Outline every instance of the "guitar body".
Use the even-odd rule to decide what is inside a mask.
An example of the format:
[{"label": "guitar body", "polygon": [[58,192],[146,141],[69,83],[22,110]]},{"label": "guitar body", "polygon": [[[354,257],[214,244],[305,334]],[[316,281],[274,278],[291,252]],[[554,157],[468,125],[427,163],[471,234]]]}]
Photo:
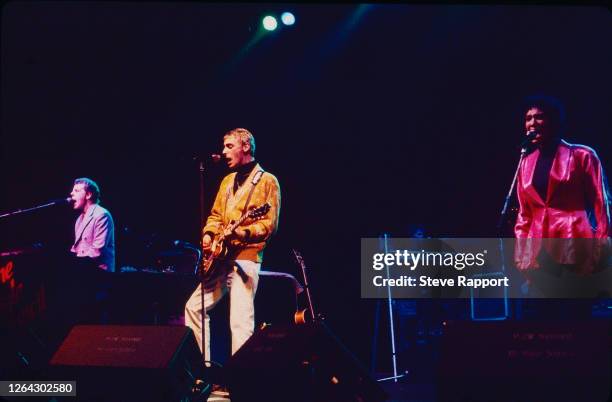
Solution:
[{"label": "guitar body", "polygon": [[270,205],[266,203],[259,207],[251,210],[236,222],[231,223],[228,227],[224,228],[219,235],[215,236],[211,245],[211,249],[210,253],[205,253],[205,257],[201,261],[199,271],[205,281],[213,277],[216,265],[215,262],[224,259],[228,254],[228,250],[224,243],[226,238],[235,231],[238,226],[244,222],[247,218],[253,220],[260,219],[267,214],[270,209]]},{"label": "guitar body", "polygon": [[213,240],[211,247],[210,257],[213,259],[220,258],[222,258],[227,255],[227,249],[225,246],[224,241],[224,237],[223,237]]},{"label": "guitar body", "polygon": [[213,265],[215,261],[224,257],[228,254],[227,249],[224,245],[224,239],[222,236],[219,238],[215,238],[212,244],[210,253],[206,255],[202,262],[200,266],[200,271],[202,276],[206,278],[211,276]]}]

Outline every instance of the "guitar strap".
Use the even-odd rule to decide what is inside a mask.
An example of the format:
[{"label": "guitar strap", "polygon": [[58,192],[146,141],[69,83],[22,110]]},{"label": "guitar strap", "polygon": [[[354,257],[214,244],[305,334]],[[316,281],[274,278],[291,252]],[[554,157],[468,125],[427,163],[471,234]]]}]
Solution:
[{"label": "guitar strap", "polygon": [[[252,195],[256,186],[259,182],[265,170],[261,169],[254,174],[251,184],[251,187],[248,194],[246,201],[243,208],[241,216],[239,219],[242,219],[243,216],[247,214],[249,202],[250,202]],[[246,275],[242,269],[242,268],[238,266],[238,271],[242,271],[242,273],[239,272],[239,274],[246,284],[246,281],[244,275]]]},{"label": "guitar strap", "polygon": [[[212,272],[221,273],[228,270],[234,269],[245,283],[248,281],[248,276],[240,266],[233,261],[231,261],[233,258],[224,257],[226,258],[215,258],[212,264],[223,265],[225,269],[211,267],[209,271]],[[263,176],[264,170],[260,168],[254,175],[252,180],[251,185],[240,219],[248,212],[248,206],[255,188]],[[205,286],[205,290],[212,290],[216,286],[217,276],[212,276],[205,280],[209,284]]]},{"label": "guitar strap", "polygon": [[248,210],[248,206],[253,193],[256,186],[259,182],[265,170],[261,169],[257,171],[253,177],[252,182],[251,188],[248,195],[244,206],[242,212],[241,218],[246,214]]}]

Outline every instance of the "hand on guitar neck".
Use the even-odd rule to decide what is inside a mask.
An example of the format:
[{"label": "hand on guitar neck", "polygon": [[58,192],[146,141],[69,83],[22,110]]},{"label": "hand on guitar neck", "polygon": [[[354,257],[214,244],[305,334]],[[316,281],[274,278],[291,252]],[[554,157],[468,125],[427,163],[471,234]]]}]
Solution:
[{"label": "hand on guitar neck", "polygon": [[246,239],[246,232],[245,230],[240,228],[236,228],[232,231],[230,226],[223,231],[222,236],[224,240],[227,239],[236,238],[242,240]]}]

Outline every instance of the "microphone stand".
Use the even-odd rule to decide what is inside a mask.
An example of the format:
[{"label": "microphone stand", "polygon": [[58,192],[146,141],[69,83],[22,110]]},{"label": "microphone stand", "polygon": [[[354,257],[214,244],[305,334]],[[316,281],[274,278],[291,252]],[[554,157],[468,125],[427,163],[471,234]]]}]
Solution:
[{"label": "microphone stand", "polygon": [[519,170],[523,160],[527,152],[527,146],[523,146],[521,149],[519,161],[509,190],[506,196],[502,210],[500,214],[500,218],[497,227],[499,237],[503,236],[502,229],[503,224],[505,220],[509,203],[510,200],[514,191],[518,175]]},{"label": "microphone stand", "polygon": [[[205,204],[204,200],[205,188],[204,179],[205,171],[204,158],[196,157],[199,162],[199,197],[200,219],[200,246],[203,250],[203,245],[202,241],[203,237],[203,230],[205,226],[205,222],[206,214],[204,204]],[[201,309],[201,323],[202,333],[201,340],[203,361],[206,362],[207,357],[210,361],[210,356],[206,357],[205,338],[206,331],[205,324],[206,311],[205,300],[205,290],[204,283],[205,285],[204,275],[200,274],[201,298],[202,311]],[[211,154],[212,162],[216,162],[220,160],[220,156],[216,154]],[[198,259],[197,266],[199,267],[201,259],[204,257],[201,251],[198,255]]]},{"label": "microphone stand", "polygon": [[[195,270],[199,277],[201,312],[200,318],[201,332],[201,338],[203,366],[202,378],[196,378],[192,390],[192,395],[197,395],[198,400],[206,400],[212,391],[212,384],[207,382],[205,379],[207,375],[206,373],[207,369],[206,365],[207,357],[212,364],[210,357],[206,356],[206,331],[205,320],[206,316],[205,295],[205,282],[204,277],[200,271],[200,263],[203,257],[203,253],[198,249],[198,256]],[[197,156],[192,158],[193,161],[198,161],[199,187],[199,202],[200,222],[199,247],[203,250],[202,233],[205,226],[205,220],[206,216],[205,207],[205,182],[204,177],[206,169],[203,158]]]},{"label": "microphone stand", "polygon": [[[515,189],[519,171],[529,146],[529,137],[521,145],[520,157],[518,162],[510,188],[506,196],[497,226],[501,264],[501,272],[505,272],[505,254],[503,238],[504,234],[503,229],[504,222],[506,222],[508,206]],[[507,289],[504,289],[504,304],[505,318],[509,317],[508,316]],[[474,319],[475,315],[474,310],[474,300],[472,294],[471,298],[472,318]]]},{"label": "microphone stand", "polygon": [[0,219],[16,215],[23,213],[29,212],[48,207],[68,202],[67,199],[63,199],[59,200],[55,200],[44,204],[29,208],[23,209],[19,209],[11,212],[5,213],[0,215]]},{"label": "microphone stand", "polygon": [[[204,219],[205,219],[204,200],[204,176],[205,172],[204,161],[200,158],[199,165],[199,193],[200,215],[200,246],[203,247],[203,230],[205,226]],[[202,355],[204,363],[205,364],[207,358],[206,353],[205,334],[206,330],[205,323],[206,312],[205,299],[205,285],[204,277],[200,271],[201,302],[202,309],[201,310],[201,335]]]},{"label": "microphone stand", "polygon": [[503,207],[501,212],[499,221],[497,226],[498,234],[501,238],[503,236],[502,229],[503,224],[506,217],[508,207],[510,199],[513,194],[521,164],[531,145],[532,147],[531,141],[536,137],[537,133],[536,131],[529,131],[526,137],[521,144],[520,158],[518,164],[508,193],[505,199]]},{"label": "microphone stand", "polygon": [[[393,371],[393,375],[385,378],[380,378],[375,381],[380,382],[392,380],[397,383],[398,379],[408,375],[408,371],[404,371],[402,374],[398,374],[395,341],[395,337],[393,313],[393,301],[391,291],[391,287],[387,284],[387,306],[388,308],[391,350],[391,355]],[[375,363],[377,352],[377,345],[379,322],[381,300],[377,300],[375,319],[375,326],[372,346],[371,367],[371,374],[374,374],[375,368]],[[384,242],[383,245],[385,254],[389,252],[388,241],[390,236],[386,233],[383,233],[382,237]],[[387,280],[390,277],[388,264],[386,267]]]}]

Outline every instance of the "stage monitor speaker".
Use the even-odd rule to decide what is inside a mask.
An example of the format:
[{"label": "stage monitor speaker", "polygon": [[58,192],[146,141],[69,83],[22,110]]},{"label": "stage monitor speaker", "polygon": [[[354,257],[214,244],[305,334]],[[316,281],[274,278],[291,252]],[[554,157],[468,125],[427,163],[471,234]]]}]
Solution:
[{"label": "stage monitor speaker", "polygon": [[59,380],[76,380],[77,399],[85,401],[179,401],[189,394],[194,378],[202,375],[202,358],[191,329],[181,326],[120,326],[78,325],[72,329],[50,361],[50,377]]},{"label": "stage monitor speaker", "polygon": [[611,323],[606,320],[583,319],[579,320],[553,321],[548,320],[483,322],[457,321],[448,323],[445,328],[440,349],[439,385],[438,400],[442,402],[461,402],[465,401],[482,402],[494,401],[499,402],[529,401],[548,402],[600,402],[608,400],[611,395],[612,375],[610,358],[611,354]]},{"label": "stage monitor speaker", "polygon": [[226,373],[232,402],[243,402],[257,400],[275,401],[324,402],[377,402],[386,400],[386,394],[378,384],[369,377],[366,371],[349,351],[335,338],[326,325],[319,322],[303,325],[272,326],[258,331],[246,342],[226,364]]}]

